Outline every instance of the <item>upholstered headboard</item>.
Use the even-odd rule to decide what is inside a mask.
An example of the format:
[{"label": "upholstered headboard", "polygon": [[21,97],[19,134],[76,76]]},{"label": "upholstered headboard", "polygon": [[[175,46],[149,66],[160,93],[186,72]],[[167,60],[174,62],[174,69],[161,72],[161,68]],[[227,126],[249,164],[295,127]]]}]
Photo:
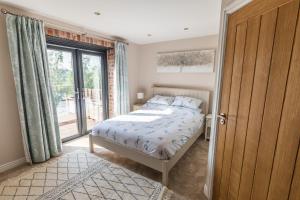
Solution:
[{"label": "upholstered headboard", "polygon": [[154,86],[153,89],[153,95],[159,95],[178,96],[187,96],[201,99],[203,102],[202,107],[201,105],[204,114],[207,115],[208,113],[209,105],[209,101],[210,93],[208,90],[192,89],[187,89],[171,87],[164,87]]}]

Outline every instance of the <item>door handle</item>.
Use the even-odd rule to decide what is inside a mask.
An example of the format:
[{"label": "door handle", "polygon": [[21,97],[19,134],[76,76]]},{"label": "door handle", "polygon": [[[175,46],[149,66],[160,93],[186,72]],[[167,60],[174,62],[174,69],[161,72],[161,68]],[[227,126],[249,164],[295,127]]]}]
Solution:
[{"label": "door handle", "polygon": [[82,99],[85,100],[86,94],[85,96],[85,92],[86,91],[82,90]]},{"label": "door handle", "polygon": [[219,123],[222,125],[224,125],[226,122],[227,117],[225,113],[221,113],[217,115],[218,120],[219,118]]},{"label": "door handle", "polygon": [[77,100],[81,99],[80,98],[80,95],[79,88],[76,88],[75,95]]}]

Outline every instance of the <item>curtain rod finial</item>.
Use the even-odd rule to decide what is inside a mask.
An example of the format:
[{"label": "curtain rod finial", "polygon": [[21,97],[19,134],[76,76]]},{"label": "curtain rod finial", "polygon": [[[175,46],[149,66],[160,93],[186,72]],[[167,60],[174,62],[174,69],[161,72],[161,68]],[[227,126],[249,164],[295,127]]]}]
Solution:
[{"label": "curtain rod finial", "polygon": [[1,11],[3,14],[7,14],[8,12],[6,9],[2,8],[1,7]]}]

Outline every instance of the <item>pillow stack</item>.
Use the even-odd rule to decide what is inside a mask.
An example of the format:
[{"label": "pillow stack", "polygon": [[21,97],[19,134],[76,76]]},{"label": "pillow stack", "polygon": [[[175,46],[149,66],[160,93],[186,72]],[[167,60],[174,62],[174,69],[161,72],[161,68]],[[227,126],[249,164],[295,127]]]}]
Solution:
[{"label": "pillow stack", "polygon": [[167,105],[171,105],[174,100],[174,97],[168,96],[155,95],[155,96],[146,102],[151,103],[158,104]]},{"label": "pillow stack", "polygon": [[202,103],[202,100],[200,99],[184,96],[177,96],[175,97],[169,96],[155,95],[155,96],[147,101],[149,103],[167,105],[176,106],[189,108],[194,109],[199,109]]},{"label": "pillow stack", "polygon": [[189,108],[194,109],[199,109],[202,103],[202,100],[195,98],[184,96],[176,96],[174,101],[171,105],[173,106],[177,106]]}]

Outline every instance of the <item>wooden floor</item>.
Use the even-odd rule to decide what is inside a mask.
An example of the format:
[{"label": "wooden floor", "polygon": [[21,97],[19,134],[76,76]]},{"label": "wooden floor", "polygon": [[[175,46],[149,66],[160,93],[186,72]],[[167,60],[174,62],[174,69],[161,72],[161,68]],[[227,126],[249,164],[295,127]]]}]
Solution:
[{"label": "wooden floor", "polygon": [[[169,188],[186,199],[197,200],[206,200],[206,199],[203,193],[203,187],[205,183],[206,177],[207,164],[208,148],[208,142],[201,138],[195,142],[195,143],[175,166],[170,172],[169,181]],[[147,177],[157,181],[161,181],[161,174],[158,172],[152,169],[130,160],[119,156],[114,153],[110,151],[100,147],[95,147],[95,153],[96,155],[133,171]],[[64,153],[72,152],[79,149],[81,150],[88,151],[88,138],[89,137],[85,136],[78,139],[63,144]],[[26,170],[30,169],[30,166],[23,166],[5,173],[0,173],[0,181],[1,181],[19,174]]]},{"label": "wooden floor", "polygon": [[[75,122],[73,123],[61,125],[59,127],[60,131],[61,139],[64,139],[78,134],[78,132],[77,123]],[[96,120],[91,119],[87,119],[87,125],[88,129],[89,129],[94,126],[97,122]]]}]

